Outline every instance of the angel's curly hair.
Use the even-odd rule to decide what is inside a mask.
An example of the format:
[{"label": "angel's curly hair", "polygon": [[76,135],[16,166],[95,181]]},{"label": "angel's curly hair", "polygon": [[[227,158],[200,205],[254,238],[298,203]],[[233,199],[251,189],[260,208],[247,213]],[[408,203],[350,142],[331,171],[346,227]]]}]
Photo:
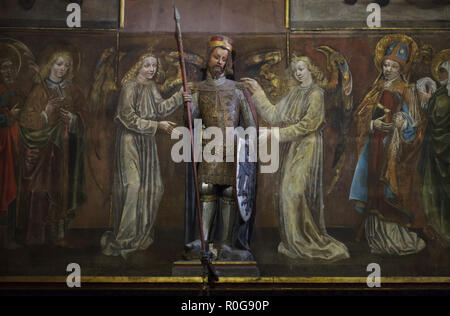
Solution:
[{"label": "angel's curly hair", "polygon": [[288,70],[290,79],[294,79],[296,83],[294,74],[295,72],[295,67],[298,62],[303,61],[307,66],[307,67],[311,74],[312,78],[315,83],[321,87],[325,87],[327,85],[328,81],[325,77],[323,73],[318,66],[315,65],[309,57],[305,56],[296,56],[294,55],[290,62],[290,66]]},{"label": "angel's curly hair", "polygon": [[61,57],[65,59],[70,61],[70,67],[68,71],[64,77],[64,79],[70,80],[73,79],[74,74],[73,69],[73,58],[72,54],[68,51],[62,50],[58,50],[52,54],[48,60],[44,62],[41,66],[40,73],[41,78],[44,79],[48,77],[50,75],[51,69],[59,57]]},{"label": "angel's curly hair", "polygon": [[123,85],[127,83],[128,81],[133,80],[136,78],[143,65],[144,60],[149,57],[154,57],[157,61],[157,71],[153,79],[155,82],[159,83],[163,82],[165,78],[165,74],[162,68],[162,65],[160,59],[153,53],[151,51],[140,56],[138,60],[130,69],[125,75],[122,79],[121,84]]}]

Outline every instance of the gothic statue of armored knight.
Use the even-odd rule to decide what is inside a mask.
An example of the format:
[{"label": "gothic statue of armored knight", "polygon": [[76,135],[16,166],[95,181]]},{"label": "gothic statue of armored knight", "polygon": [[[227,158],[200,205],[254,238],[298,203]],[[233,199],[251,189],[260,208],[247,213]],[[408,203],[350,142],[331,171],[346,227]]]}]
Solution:
[{"label": "gothic statue of armored knight", "polygon": [[[217,245],[217,260],[230,261],[252,261],[253,257],[250,251],[249,243],[254,215],[247,218],[240,216],[235,197],[236,165],[228,159],[229,155],[234,155],[234,147],[223,145],[221,154],[214,151],[214,155],[222,157],[222,161],[200,162],[195,165],[198,169],[200,201],[203,237],[209,248],[213,245]],[[235,81],[227,79],[226,75],[232,75],[232,40],[224,36],[213,36],[208,43],[208,48],[206,74],[206,80],[193,84],[192,89],[193,99],[191,112],[191,119],[201,119],[204,127],[216,127],[221,130],[224,140],[229,128],[256,126],[257,119],[250,107],[248,98],[240,85]],[[188,180],[185,229],[185,247],[187,259],[198,257],[201,251],[200,236],[194,199],[189,200],[189,193],[190,189]],[[203,145],[208,146],[209,141],[203,137]]]}]

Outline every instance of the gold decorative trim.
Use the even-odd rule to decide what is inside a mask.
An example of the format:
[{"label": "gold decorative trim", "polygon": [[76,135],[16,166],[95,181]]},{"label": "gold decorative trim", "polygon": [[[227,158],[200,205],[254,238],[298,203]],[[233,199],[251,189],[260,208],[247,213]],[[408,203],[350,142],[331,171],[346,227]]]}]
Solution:
[{"label": "gold decorative trim", "polygon": [[208,43],[208,47],[210,48],[219,47],[225,47],[227,50],[232,51],[232,45],[227,42],[229,41],[225,40],[217,40],[215,41],[211,41]]},{"label": "gold decorative trim", "polygon": [[389,34],[380,39],[377,44],[375,50],[374,63],[380,74],[382,71],[382,65],[383,59],[385,55],[386,49],[390,46],[395,42],[407,42],[411,51],[408,54],[408,59],[406,63],[402,68],[402,71],[404,75],[408,76],[409,72],[411,68],[417,61],[419,57],[419,49],[417,43],[410,37],[404,34]]},{"label": "gold decorative trim", "polygon": [[[366,285],[367,279],[366,277],[274,277],[274,283],[278,284],[293,283],[327,283],[338,284],[343,283],[362,284]],[[386,283],[390,284],[421,283],[450,283],[450,277],[380,277],[381,284]]]},{"label": "gold decorative trim", "polygon": [[[355,284],[366,285],[367,277],[220,277],[218,284],[235,283],[287,285],[291,284]],[[119,277],[107,276],[81,276],[81,283],[143,283],[150,284],[173,283],[203,283],[202,277],[161,277],[123,276]],[[446,284],[450,283],[450,277],[381,277],[381,284]],[[1,276],[0,283],[66,283],[66,276],[32,276],[28,277],[20,276]]]},{"label": "gold decorative trim", "polygon": [[217,196],[215,195],[203,195],[200,199],[201,202],[213,202],[217,201]]},{"label": "gold decorative trim", "polygon": [[120,0],[120,21],[119,26],[122,30],[125,26],[125,0]]},{"label": "gold decorative trim", "polygon": [[285,28],[288,29],[290,28],[290,0],[285,0]]},{"label": "gold decorative trim", "polygon": [[286,68],[288,68],[289,67],[291,55],[290,50],[290,34],[288,31],[286,34]]},{"label": "gold decorative trim", "polygon": [[290,30],[293,32],[307,32],[312,31],[310,32],[323,31],[337,31],[335,32],[344,31],[371,31],[375,32],[380,31],[446,31],[450,31],[450,27],[381,27],[377,28],[363,27],[326,27],[308,28],[291,28]]}]

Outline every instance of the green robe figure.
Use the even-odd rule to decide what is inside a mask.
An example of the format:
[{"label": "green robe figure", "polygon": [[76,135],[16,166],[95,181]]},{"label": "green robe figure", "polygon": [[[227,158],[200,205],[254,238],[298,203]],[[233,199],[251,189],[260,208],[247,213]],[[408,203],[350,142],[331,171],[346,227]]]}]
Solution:
[{"label": "green robe figure", "polygon": [[449,82],[450,62],[450,49],[446,49],[438,53],[433,61],[433,76],[440,82],[440,86],[425,105],[424,110],[428,118],[428,124],[421,154],[421,158],[418,167],[422,177],[422,184],[421,191],[425,214],[427,218],[428,224],[427,230],[429,235],[438,240],[441,245],[448,248],[450,245],[450,86]]}]

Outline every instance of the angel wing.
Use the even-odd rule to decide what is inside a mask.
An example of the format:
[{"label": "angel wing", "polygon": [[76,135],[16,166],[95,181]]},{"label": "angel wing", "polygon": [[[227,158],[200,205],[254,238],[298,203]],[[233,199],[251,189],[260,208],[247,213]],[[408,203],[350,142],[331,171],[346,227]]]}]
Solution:
[{"label": "angel wing", "polygon": [[[113,167],[113,155],[112,155],[114,143],[113,140],[115,136],[115,126],[113,122],[113,118],[116,108],[119,91],[116,81],[116,72],[117,52],[113,47],[105,49],[97,63],[94,73],[94,79],[89,93],[90,109],[90,119],[96,120],[87,125],[87,162],[90,173],[96,185],[102,193],[104,198],[104,204],[108,203],[110,199],[112,179],[104,175],[109,175]],[[100,168],[106,172],[98,172]],[[98,177],[101,173],[102,177]]]},{"label": "angel wing", "polygon": [[246,69],[247,76],[251,77],[258,81],[271,102],[279,100],[284,93],[282,82],[280,76],[274,67],[281,62],[282,59],[281,50],[270,50],[249,54],[244,60],[245,69]]},{"label": "angel wing", "polygon": [[89,95],[90,103],[92,107],[91,110],[96,116],[96,117],[106,115],[112,116],[114,110],[114,102],[118,92],[118,88],[115,81],[115,72],[116,54],[115,50],[112,46],[111,48],[105,49],[97,63],[94,75],[94,80]]},{"label": "angel wing", "polygon": [[[178,51],[171,51],[169,52],[163,52],[161,59],[163,60],[166,72],[165,78],[163,82],[160,86],[161,93],[164,97],[168,97],[177,91],[182,84],[182,77],[180,64],[179,55]],[[204,59],[200,56],[196,54],[184,52],[185,62],[188,81],[200,81],[202,76],[201,69],[204,64]]]},{"label": "angel wing", "polygon": [[331,102],[326,103],[330,105],[326,110],[331,118],[331,122],[339,134],[336,145],[334,149],[334,154],[332,162],[332,168],[335,168],[335,175],[327,192],[327,195],[331,193],[340,177],[341,170],[345,161],[345,151],[351,125],[352,119],[353,104],[352,75],[347,61],[343,55],[331,47],[323,45],[315,49],[326,56],[327,62],[326,69],[330,75],[327,84],[323,87],[331,97]]}]

